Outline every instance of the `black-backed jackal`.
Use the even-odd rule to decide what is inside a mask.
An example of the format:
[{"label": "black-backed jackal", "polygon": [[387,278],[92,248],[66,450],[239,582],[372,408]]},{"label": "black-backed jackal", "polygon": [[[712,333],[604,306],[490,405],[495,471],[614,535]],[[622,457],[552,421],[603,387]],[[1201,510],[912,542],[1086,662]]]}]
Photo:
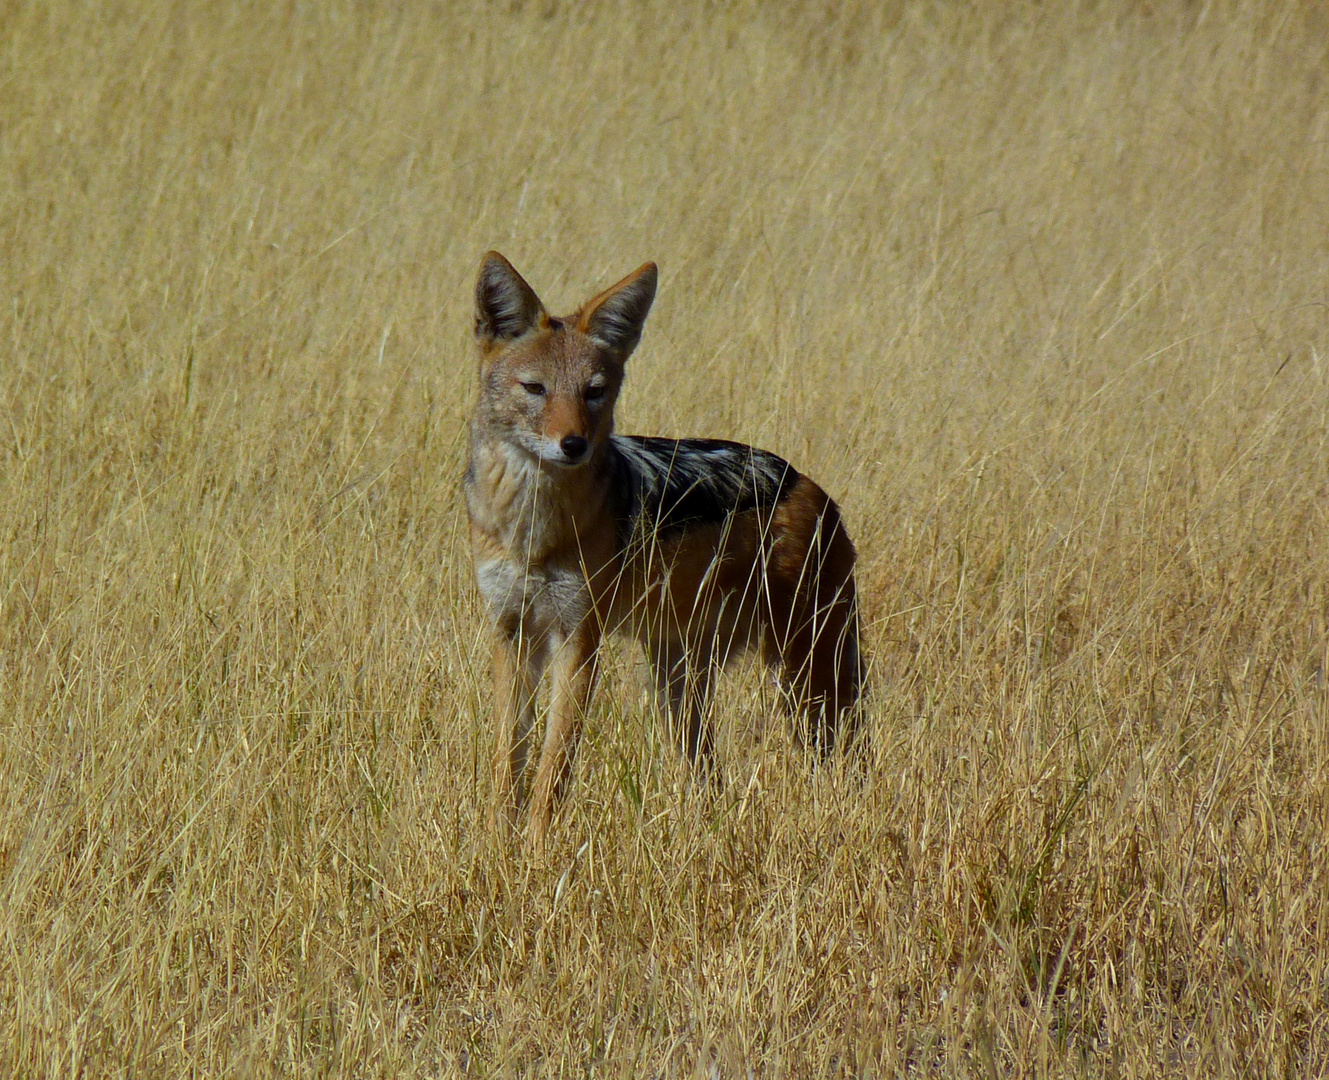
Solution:
[{"label": "black-backed jackal", "polygon": [[674,739],[693,764],[709,769],[713,743],[706,705],[714,673],[733,655],[755,646],[777,671],[801,736],[824,754],[851,731],[861,680],[853,548],[836,505],[819,486],[772,453],[727,441],[614,435],[613,415],[627,360],[640,338],[657,286],[657,267],[649,262],[566,317],[552,317],[527,283],[501,255],[491,251],[483,260],[476,289],[480,392],[472,424],[471,456],[465,482],[476,576],[497,631],[493,662],[497,742],[494,761],[495,811],[513,818],[525,796],[524,773],[535,720],[537,687],[547,669],[551,682],[544,735],[531,797],[530,830],[541,839],[571,771],[582,719],[594,683],[599,642],[606,631],[627,632],[645,646]]}]

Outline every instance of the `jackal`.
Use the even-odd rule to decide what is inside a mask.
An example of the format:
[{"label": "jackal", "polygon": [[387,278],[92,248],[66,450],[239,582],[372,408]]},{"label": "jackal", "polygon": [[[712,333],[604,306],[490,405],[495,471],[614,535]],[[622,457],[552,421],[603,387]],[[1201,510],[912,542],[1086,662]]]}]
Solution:
[{"label": "jackal", "polygon": [[570,776],[584,711],[595,681],[597,649],[605,631],[628,633],[644,645],[673,738],[694,766],[709,770],[714,746],[706,708],[714,673],[737,653],[755,647],[776,671],[801,737],[825,754],[852,732],[861,679],[853,548],[836,505],[822,489],[775,454],[734,442],[616,435],[612,419],[627,360],[638,343],[657,287],[657,267],[649,262],[566,317],[553,317],[513,266],[495,251],[482,261],[475,294],[480,393],[471,426],[471,454],[465,482],[476,576],[497,633],[493,659],[495,706],[494,809],[513,821],[525,796],[524,773],[536,715],[536,692],[546,669],[551,675],[546,725],[531,797],[530,834],[540,840]]}]

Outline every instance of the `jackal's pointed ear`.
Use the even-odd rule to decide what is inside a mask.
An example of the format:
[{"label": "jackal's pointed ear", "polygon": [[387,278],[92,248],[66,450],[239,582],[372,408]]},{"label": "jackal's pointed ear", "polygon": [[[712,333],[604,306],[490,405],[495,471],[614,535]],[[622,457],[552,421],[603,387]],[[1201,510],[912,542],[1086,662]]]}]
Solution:
[{"label": "jackal's pointed ear", "polygon": [[534,291],[506,259],[496,251],[490,251],[483,258],[476,286],[476,336],[483,345],[516,339],[548,322],[546,310]]},{"label": "jackal's pointed ear", "polygon": [[648,262],[619,282],[590,300],[578,313],[578,328],[598,343],[626,358],[636,346],[641,337],[642,329],[656,293],[658,271],[654,262]]}]

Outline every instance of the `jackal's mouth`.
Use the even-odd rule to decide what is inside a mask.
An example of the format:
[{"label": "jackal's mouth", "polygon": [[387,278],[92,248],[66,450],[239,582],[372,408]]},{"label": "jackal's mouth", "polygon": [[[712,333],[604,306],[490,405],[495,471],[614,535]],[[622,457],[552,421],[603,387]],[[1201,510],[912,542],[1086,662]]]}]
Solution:
[{"label": "jackal's mouth", "polygon": [[590,441],[581,436],[566,436],[560,441],[543,438],[522,440],[526,449],[534,455],[542,464],[551,465],[563,470],[573,470],[584,466],[592,457],[592,449]]},{"label": "jackal's mouth", "polygon": [[582,467],[590,460],[589,448],[576,457],[572,457],[561,452],[556,455],[551,455],[547,457],[542,457],[543,461],[569,471]]}]

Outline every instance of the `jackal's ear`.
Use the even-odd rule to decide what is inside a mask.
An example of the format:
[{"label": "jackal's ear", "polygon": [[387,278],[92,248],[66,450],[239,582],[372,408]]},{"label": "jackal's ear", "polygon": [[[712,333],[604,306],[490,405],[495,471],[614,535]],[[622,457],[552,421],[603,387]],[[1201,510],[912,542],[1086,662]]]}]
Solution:
[{"label": "jackal's ear", "polygon": [[548,322],[546,310],[534,291],[506,259],[495,250],[484,255],[476,286],[476,336],[483,345],[515,339]]},{"label": "jackal's ear", "polygon": [[587,302],[578,313],[578,328],[598,343],[626,358],[639,342],[643,326],[656,293],[658,271],[654,262],[648,262],[619,282]]}]

